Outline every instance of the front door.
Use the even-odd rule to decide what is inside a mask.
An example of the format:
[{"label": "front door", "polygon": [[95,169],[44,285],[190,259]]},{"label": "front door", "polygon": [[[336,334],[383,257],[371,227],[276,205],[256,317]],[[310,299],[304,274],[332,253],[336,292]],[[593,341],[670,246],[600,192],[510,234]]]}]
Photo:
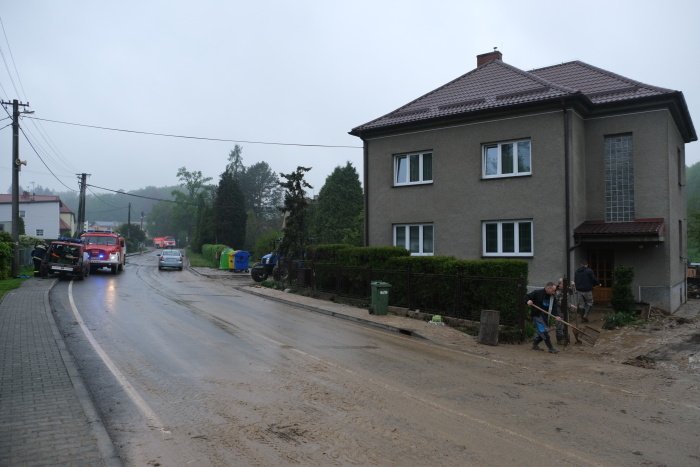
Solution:
[{"label": "front door", "polygon": [[611,300],[613,280],[614,262],[614,251],[611,249],[591,249],[588,254],[589,267],[593,270],[601,286],[593,288],[593,297],[594,303],[605,305],[609,305]]}]

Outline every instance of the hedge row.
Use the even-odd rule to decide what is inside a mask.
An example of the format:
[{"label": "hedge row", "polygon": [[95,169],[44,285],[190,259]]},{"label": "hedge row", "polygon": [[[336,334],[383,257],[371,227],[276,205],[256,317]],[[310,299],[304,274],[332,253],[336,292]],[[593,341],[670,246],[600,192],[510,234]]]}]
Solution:
[{"label": "hedge row", "polygon": [[370,292],[370,281],[380,280],[391,284],[389,304],[414,309],[427,310],[453,317],[478,320],[482,309],[493,309],[501,311],[501,323],[519,324],[523,311],[528,271],[527,262],[520,260],[460,260],[453,257],[427,256],[420,257],[412,256],[403,248],[385,247],[350,247],[342,245],[321,245],[314,247],[309,257],[313,264],[315,285],[319,290],[332,291],[354,297],[368,296]]},{"label": "hedge row", "polygon": [[13,256],[13,244],[11,235],[7,232],[2,231],[0,234],[0,280],[10,278],[12,268]]},{"label": "hedge row", "polygon": [[221,244],[202,244],[202,256],[213,264],[218,264],[219,259],[222,251],[227,248],[231,248],[229,246]]}]

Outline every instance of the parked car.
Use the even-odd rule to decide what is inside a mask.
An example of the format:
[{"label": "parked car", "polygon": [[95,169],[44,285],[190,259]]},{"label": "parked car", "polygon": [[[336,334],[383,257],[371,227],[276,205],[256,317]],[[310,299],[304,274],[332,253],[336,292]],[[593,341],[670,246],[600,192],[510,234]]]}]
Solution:
[{"label": "parked car", "polygon": [[183,256],[180,250],[165,249],[157,255],[159,258],[158,265],[158,269],[161,270],[167,268],[174,268],[179,270],[183,270]]},{"label": "parked car", "polygon": [[91,263],[90,256],[87,252],[84,244],[80,239],[66,238],[61,238],[50,243],[40,268],[40,275],[44,276],[49,275],[70,276],[82,280],[90,275]]}]

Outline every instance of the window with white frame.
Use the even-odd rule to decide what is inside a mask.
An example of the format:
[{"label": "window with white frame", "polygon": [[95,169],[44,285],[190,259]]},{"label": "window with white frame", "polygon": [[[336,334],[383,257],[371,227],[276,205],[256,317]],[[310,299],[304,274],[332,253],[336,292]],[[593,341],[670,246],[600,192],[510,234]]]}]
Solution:
[{"label": "window with white frame", "polygon": [[19,217],[21,218],[25,218],[25,210],[19,210]]},{"label": "window with white frame", "polygon": [[433,255],[434,251],[434,229],[432,224],[402,224],[398,225],[394,225],[394,246],[403,247],[407,249],[411,254],[416,256],[423,255]]},{"label": "window with white frame", "polygon": [[44,229],[36,229],[36,235],[37,237],[41,237],[44,236]]},{"label": "window with white frame", "polygon": [[508,221],[486,221],[482,223],[482,234],[483,256],[533,256],[533,222],[530,220],[510,220]]},{"label": "window with white frame", "polygon": [[432,152],[421,152],[419,153],[403,154],[394,156],[394,186],[418,184],[432,183],[433,179],[432,172]]},{"label": "window with white frame", "polygon": [[484,144],[483,149],[482,176],[485,178],[492,178],[531,175],[531,141],[528,139],[508,142]]}]

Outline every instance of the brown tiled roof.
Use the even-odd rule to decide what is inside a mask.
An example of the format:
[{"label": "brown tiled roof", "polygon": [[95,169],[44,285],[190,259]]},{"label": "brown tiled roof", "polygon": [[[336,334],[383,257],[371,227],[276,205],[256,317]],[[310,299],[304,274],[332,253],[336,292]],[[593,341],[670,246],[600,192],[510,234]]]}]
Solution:
[{"label": "brown tiled roof", "polygon": [[[44,202],[60,202],[59,196],[43,195],[19,195],[19,203]],[[0,204],[6,204],[12,202],[12,194],[0,194]]]},{"label": "brown tiled roof", "polygon": [[[367,131],[427,122],[529,104],[539,104],[566,98],[578,98],[588,105],[597,105],[623,101],[634,102],[642,98],[667,96],[681,99],[681,107],[686,106],[680,92],[644,84],[587,64],[579,61],[574,61],[527,72],[507,64],[500,60],[493,60],[420,97],[396,110],[353,129],[350,133],[358,136]],[[690,140],[697,139],[688,114]]]},{"label": "brown tiled roof", "polygon": [[579,225],[574,231],[574,235],[580,237],[624,237],[628,236],[637,237],[662,237],[664,232],[664,220],[661,218],[651,218],[649,219],[639,219],[629,222],[586,221]]},{"label": "brown tiled roof", "polygon": [[530,73],[540,77],[580,91],[594,103],[598,104],[674,93],[673,90],[647,85],[579,61],[573,61],[563,64],[529,71]]}]

